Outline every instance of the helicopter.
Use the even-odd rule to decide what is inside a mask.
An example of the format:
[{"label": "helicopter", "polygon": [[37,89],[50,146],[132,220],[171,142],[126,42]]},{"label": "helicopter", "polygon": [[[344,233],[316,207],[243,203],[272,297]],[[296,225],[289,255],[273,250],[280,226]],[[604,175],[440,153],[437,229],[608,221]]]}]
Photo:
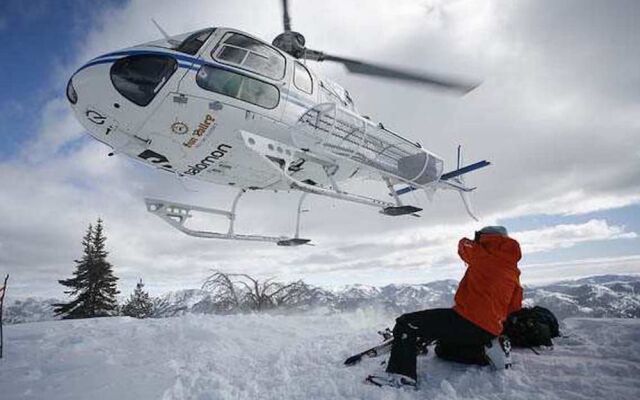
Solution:
[{"label": "helicopter", "polygon": [[[312,194],[374,207],[387,216],[419,215],[422,208],[403,202],[402,195],[415,190],[424,190],[430,198],[437,189],[454,190],[460,194],[468,214],[475,219],[467,194],[476,188],[465,185],[463,175],[491,164],[485,160],[462,167],[459,146],[456,169],[445,173],[443,158],[358,112],[351,94],[340,85],[314,72],[307,61],[340,63],[351,73],[415,83],[464,94],[474,89],[477,83],[391,67],[333,55],[308,48],[301,33],[292,30],[287,0],[282,0],[284,30],[270,44],[248,33],[233,28],[213,27],[171,36],[153,19],[163,39],[100,55],[81,66],[68,81],[66,95],[76,117],[91,136],[113,149],[108,155],[122,154],[183,179],[193,179],[238,188],[230,209],[211,208],[153,198],[145,198],[147,210],[185,234],[202,238],[270,242],[283,246],[310,245],[310,239],[300,237],[300,222],[305,196]],[[289,236],[242,234],[234,232],[239,200],[247,193],[255,190],[300,192],[294,233]],[[389,196],[378,198],[343,190],[342,183],[357,177],[377,180],[385,185]],[[199,230],[187,226],[195,211],[227,218],[227,231]]]}]

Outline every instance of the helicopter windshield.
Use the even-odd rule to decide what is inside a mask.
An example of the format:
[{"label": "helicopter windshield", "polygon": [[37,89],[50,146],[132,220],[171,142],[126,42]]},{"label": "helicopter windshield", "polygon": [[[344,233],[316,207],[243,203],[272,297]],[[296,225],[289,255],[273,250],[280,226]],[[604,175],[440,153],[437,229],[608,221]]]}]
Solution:
[{"label": "helicopter windshield", "polygon": [[110,69],[111,80],[115,89],[124,97],[134,103],[143,107],[149,104],[175,71],[178,69],[178,63],[173,57],[166,55],[156,55],[142,54],[125,57],[115,62]]},{"label": "helicopter windshield", "polygon": [[211,35],[215,29],[213,28],[208,28],[194,33],[189,36],[180,43],[174,50],[188,54],[195,55],[199,51],[202,46],[208,39]]},{"label": "helicopter windshield", "polygon": [[191,55],[195,55],[201,48],[215,30],[215,28],[204,29],[173,36],[167,39],[161,39],[144,44],[143,46],[148,46],[159,47],[173,50]]},{"label": "helicopter windshield", "polygon": [[211,52],[212,57],[226,64],[230,64],[275,80],[279,80],[283,78],[285,73],[285,57],[273,48],[253,38],[237,33],[228,33],[224,38],[219,46]]}]

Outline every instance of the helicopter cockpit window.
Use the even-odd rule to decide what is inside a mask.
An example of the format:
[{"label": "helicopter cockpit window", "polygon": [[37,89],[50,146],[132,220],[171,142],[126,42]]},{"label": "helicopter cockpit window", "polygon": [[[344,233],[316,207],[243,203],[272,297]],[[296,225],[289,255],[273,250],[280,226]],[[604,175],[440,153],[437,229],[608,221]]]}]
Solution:
[{"label": "helicopter cockpit window", "polygon": [[175,71],[178,67],[177,61],[172,57],[163,55],[134,55],[120,59],[113,64],[110,70],[111,80],[116,90],[123,96],[132,102],[140,106],[145,106],[149,104]]},{"label": "helicopter cockpit window", "polygon": [[285,73],[285,60],[284,56],[274,49],[267,45],[262,43],[255,39],[236,33],[229,33],[212,53],[212,57],[224,63],[234,65],[239,67],[275,80],[279,80],[283,78]]},{"label": "helicopter cockpit window", "polygon": [[305,66],[297,62],[295,64],[294,81],[294,85],[299,89],[304,92],[311,94],[313,90],[313,85],[311,76],[309,72]]},{"label": "helicopter cockpit window", "polygon": [[196,82],[201,88],[218,93],[269,109],[273,109],[278,105],[280,94],[278,89],[274,85],[240,74],[227,70],[208,65],[204,65],[199,70],[196,77]]},{"label": "helicopter cockpit window", "polygon": [[194,55],[199,51],[202,46],[208,39],[215,29],[213,28],[209,28],[194,33],[189,36],[178,45],[174,50],[180,52],[192,55]]}]

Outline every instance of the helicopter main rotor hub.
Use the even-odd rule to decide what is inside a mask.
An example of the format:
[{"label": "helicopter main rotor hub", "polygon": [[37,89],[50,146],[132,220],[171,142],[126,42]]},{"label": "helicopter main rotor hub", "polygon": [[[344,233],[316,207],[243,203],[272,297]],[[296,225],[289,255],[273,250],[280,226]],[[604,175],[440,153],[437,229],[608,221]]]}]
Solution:
[{"label": "helicopter main rotor hub", "polygon": [[306,42],[304,37],[301,33],[293,31],[285,31],[277,36],[273,41],[272,45],[280,49],[296,58],[303,58],[306,51],[305,42]]}]

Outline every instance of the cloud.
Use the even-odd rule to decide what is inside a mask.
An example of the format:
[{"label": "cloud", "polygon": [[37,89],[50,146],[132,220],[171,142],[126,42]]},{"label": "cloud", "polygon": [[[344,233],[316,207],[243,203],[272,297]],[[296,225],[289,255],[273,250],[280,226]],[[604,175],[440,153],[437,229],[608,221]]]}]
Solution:
[{"label": "cloud", "polygon": [[[301,256],[292,255],[289,260],[283,262],[286,269],[292,274],[301,273],[324,282],[332,280],[321,277],[323,275],[333,275],[333,280],[338,281],[345,273],[359,276],[362,281],[380,283],[392,278],[394,282],[421,282],[434,279],[453,278],[460,278],[463,271],[457,252],[457,241],[464,236],[472,236],[474,227],[470,224],[464,227],[444,225],[427,227],[403,231],[402,236],[392,239],[387,235],[371,236],[342,245],[338,240],[323,244],[321,249],[307,251]],[[604,220],[593,219],[584,223],[574,224],[564,224],[517,232],[512,232],[511,236],[519,241],[526,257],[537,253],[570,248],[583,243],[636,239],[638,234],[626,230],[623,226],[609,224]]]},{"label": "cloud", "polygon": [[635,255],[633,256],[609,257],[599,257],[587,259],[580,259],[569,261],[529,264],[521,266],[522,273],[521,280],[524,284],[543,284],[557,281],[563,279],[573,279],[588,276],[610,274],[627,274],[636,275],[640,273],[638,266],[640,263],[640,256]]},{"label": "cloud", "polygon": [[[469,222],[455,192],[439,193],[431,204],[419,192],[407,196],[405,201],[425,207],[422,218],[387,218],[372,209],[310,196],[307,203],[311,211],[303,216],[303,234],[313,239],[318,246],[284,250],[263,244],[233,243],[193,239],[180,234],[146,212],[141,199],[147,195],[219,208],[230,204],[235,192],[228,188],[187,182],[199,192],[187,192],[174,177],[143,167],[120,157],[105,157],[109,149],[85,136],[63,98],[52,98],[41,111],[39,130],[19,156],[1,164],[0,265],[15,273],[24,290],[58,290],[46,284],[69,275],[86,225],[100,216],[106,220],[109,247],[117,272],[130,287],[140,275],[157,291],[196,285],[211,267],[289,279],[306,278],[314,283],[416,281],[461,274],[454,246],[460,237],[502,218],[540,214],[577,215],[640,203],[640,156],[636,144],[639,125],[637,99],[630,94],[640,81],[638,48],[640,35],[629,8],[607,4],[606,14],[597,2],[564,4],[481,1],[398,1],[392,6],[385,0],[292,2],[293,27],[304,32],[310,47],[378,62],[457,75],[484,77],[483,86],[462,99],[402,84],[351,75],[338,65],[311,65],[349,88],[360,110],[441,155],[453,156],[458,143],[464,144],[468,161],[487,157],[494,165],[469,177],[469,183],[479,187],[473,197],[483,223]],[[79,49],[75,60],[57,73],[63,83],[80,64],[102,53],[158,38],[149,20],[153,16],[172,34],[211,25],[239,27],[269,40],[280,32],[280,9],[267,1],[215,3],[203,0],[190,2],[188,7],[173,1],[143,0],[105,9],[95,16],[94,29],[71,47]],[[567,224],[518,233],[527,252],[550,251],[592,241],[632,239],[635,233],[601,219],[581,224]],[[292,232],[297,197],[284,193],[253,193],[241,202],[237,231],[276,234]],[[356,182],[343,187],[383,193],[384,185]]]},{"label": "cloud", "polygon": [[561,224],[550,227],[517,233],[517,236],[522,245],[523,251],[528,253],[545,252],[560,248],[569,248],[581,243],[596,241],[624,239],[633,239],[638,237],[635,232],[626,232],[623,226],[610,225],[604,220],[594,219],[582,224]]},{"label": "cloud", "polygon": [[23,151],[22,157],[32,162],[41,162],[52,157],[55,157],[60,149],[67,144],[83,136],[84,130],[80,124],[72,113],[66,99],[62,98],[56,98],[46,103],[41,111],[39,133],[35,141],[29,144]]}]

